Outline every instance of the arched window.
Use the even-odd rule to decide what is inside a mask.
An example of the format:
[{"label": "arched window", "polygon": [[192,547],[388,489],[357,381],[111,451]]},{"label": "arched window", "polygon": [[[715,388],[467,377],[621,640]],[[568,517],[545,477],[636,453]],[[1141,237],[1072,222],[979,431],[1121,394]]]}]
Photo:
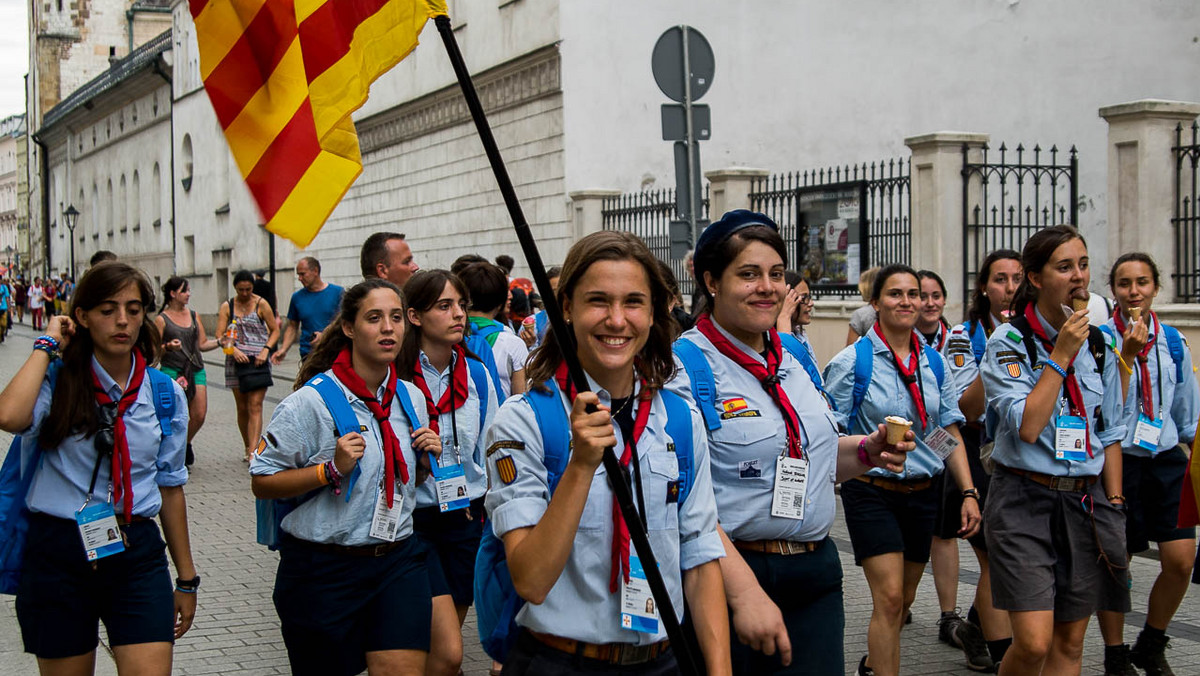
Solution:
[{"label": "arched window", "polygon": [[182,174],[181,183],[185,191],[189,191],[192,184],[194,163],[193,148],[192,141],[190,135],[185,134],[182,144],[181,165]]},{"label": "arched window", "polygon": [[130,206],[130,220],[131,226],[135,231],[140,229],[141,224],[142,212],[140,194],[140,185],[139,172],[135,169],[132,175],[131,183]]},{"label": "arched window", "polygon": [[126,176],[122,174],[119,179],[118,198],[115,211],[118,221],[118,228],[120,232],[125,232],[128,228],[130,221],[128,208]]},{"label": "arched window", "polygon": [[156,228],[162,225],[162,202],[161,197],[163,189],[160,168],[157,162],[153,165],[152,174],[152,178],[150,188],[150,215],[152,218],[152,223]]}]

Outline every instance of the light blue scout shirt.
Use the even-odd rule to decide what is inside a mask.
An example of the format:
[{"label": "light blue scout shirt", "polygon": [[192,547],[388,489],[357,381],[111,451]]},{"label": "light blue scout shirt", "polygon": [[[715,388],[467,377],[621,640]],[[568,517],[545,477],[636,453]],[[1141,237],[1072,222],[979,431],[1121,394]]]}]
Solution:
[{"label": "light blue scout shirt", "polygon": [[958,406],[958,392],[952,372],[947,368],[940,390],[936,376],[930,366],[926,351],[922,348],[919,354],[919,370],[926,409],[929,416],[928,428],[923,429],[910,393],[903,381],[888,348],[872,329],[865,334],[873,348],[872,376],[857,418],[848,420],[852,406],[856,352],[853,344],[845,348],[832,359],[825,370],[826,390],[836,404],[839,417],[852,434],[874,433],[888,415],[898,415],[913,421],[912,430],[916,437],[916,449],[907,454],[904,472],[895,474],[879,467],[868,470],[867,475],[904,480],[921,480],[940,474],[944,468],[943,462],[925,442],[924,437],[937,427],[963,423],[965,419]]},{"label": "light blue scout shirt", "polygon": [[[184,463],[188,420],[187,401],[182,389],[175,383],[175,415],[171,422],[172,436],[163,437],[153,402],[153,385],[146,374],[133,405],[128,408],[124,417],[132,467],[133,515],[151,518],[157,515],[161,507],[160,487],[182,486],[187,482],[188,473]],[[84,504],[97,457],[93,438],[77,434],[65,439],[56,450],[44,449],[40,465],[33,478],[26,502],[31,511],[66,519],[74,519],[76,513]],[[52,389],[48,377],[43,382],[34,408],[32,426],[22,432],[23,465],[31,458],[34,441],[50,412]],[[111,502],[111,459],[105,458],[100,464],[93,501]],[[93,356],[91,366],[108,395],[115,401],[121,399],[122,389]],[[120,514],[120,505],[114,509]]]},{"label": "light blue scout shirt", "polygon": [[[1049,354],[1039,340],[1033,338],[1039,364],[1031,372],[1028,356],[1019,331],[1009,323],[997,327],[989,339],[981,368],[984,380],[988,437],[995,440],[992,457],[995,462],[1008,467],[1058,476],[1099,476],[1104,465],[1104,447],[1125,438],[1126,430],[1117,359],[1111,351],[1106,355],[1103,375],[1096,373],[1096,363],[1085,340],[1073,363],[1087,411],[1087,424],[1094,457],[1081,462],[1055,459],[1054,453],[1057,410],[1052,413],[1051,420],[1041,432],[1035,445],[1023,442],[1019,435],[1027,398],[1046,367]],[[1037,317],[1051,341],[1059,334],[1038,313]],[[1097,430],[1097,411],[1106,423],[1103,430]]]},{"label": "light blue scout shirt", "polygon": [[[1150,337],[1158,337],[1148,357],[1148,368],[1155,411],[1146,413],[1149,417],[1163,421],[1163,429],[1159,440],[1158,451],[1170,449],[1182,441],[1189,443],[1194,439],[1200,410],[1200,386],[1193,372],[1190,348],[1184,342],[1181,369],[1184,379],[1182,383],[1178,382],[1176,364],[1171,356],[1168,344],[1159,324],[1155,322],[1151,329]],[[1126,402],[1125,418],[1126,435],[1121,447],[1124,453],[1141,457],[1152,457],[1152,453],[1133,442],[1142,401],[1140,369],[1136,361],[1128,364],[1134,371],[1129,380],[1129,392]],[[1121,350],[1124,338],[1116,329],[1114,320],[1110,318],[1106,323],[1115,337],[1117,352]],[[1159,387],[1161,377],[1161,402]]]},{"label": "light blue scout shirt", "polygon": [[[689,493],[679,510],[669,502],[668,484],[679,479],[678,460],[665,430],[666,410],[660,395],[655,396],[646,426],[636,446],[642,474],[649,539],[678,617],[683,617],[682,572],[723,557],[725,551],[716,529],[717,521],[703,420],[695,409],[690,407],[695,476]],[[623,629],[620,624],[620,591],[609,593],[613,533],[612,492],[608,485],[604,465],[597,468],[566,565],[542,605],[526,604],[517,616],[517,624],[530,630],[592,643],[652,644],[668,638],[661,626],[655,635]],[[491,487],[485,502],[495,534],[500,537],[513,530],[537,525],[550,501],[541,434],[532,408],[523,397],[515,395],[503,404],[486,436]],[[589,378],[590,387],[598,394],[601,403],[608,407],[612,397]],[[614,424],[618,450],[625,446],[620,426]],[[497,463],[504,461],[516,473],[498,472]],[[566,397],[562,396],[564,409],[569,413]],[[502,476],[514,476],[507,484]]]},{"label": "light blue scout shirt", "polygon": [[[487,404],[484,421],[480,422],[480,396],[474,379],[467,373],[468,401],[452,413],[443,413],[439,415],[440,436],[443,450],[439,465],[448,466],[461,461],[467,483],[468,496],[472,500],[482,497],[487,489],[483,430],[490,424],[498,408],[500,396],[496,391],[490,374],[485,378],[487,390]],[[440,373],[430,363],[425,353],[421,350],[419,358],[424,379],[435,401],[439,400],[450,383],[450,367]],[[431,475],[417,489],[417,508],[438,506],[434,479]],[[457,460],[454,449],[454,424],[457,424],[458,450]],[[419,391],[413,403],[419,408],[425,397]],[[467,364],[457,364],[457,353],[452,353],[454,368],[467,368]]]},{"label": "light blue scout shirt", "polygon": [[[782,386],[800,419],[803,449],[809,460],[809,481],[806,492],[805,519],[799,520],[770,516],[777,458],[786,451],[787,436],[782,413],[758,379],[723,355],[695,327],[682,335],[701,349],[713,372],[716,404],[721,413],[721,428],[709,434],[710,460],[720,523],[731,539],[745,541],[780,539],[796,541],[819,541],[828,535],[836,515],[835,492],[838,433],[836,420],[801,364],[785,349],[778,373]],[[691,382],[677,357],[678,372],[667,388],[692,402]],[[765,366],[764,358],[713,321],[713,326],[739,349]]]},{"label": "light blue scout shirt", "polygon": [[[362,470],[347,501],[348,476],[342,480],[342,495],[336,495],[330,485],[322,488],[286,516],[281,523],[282,530],[296,538],[312,542],[350,546],[375,545],[385,541],[368,536],[383,486],[384,473],[382,439],[379,426],[363,401],[353,395],[329,370],[323,373],[341,388],[357,417],[367,447],[357,465]],[[289,469],[315,466],[333,459],[338,439],[332,416],[320,395],[314,388],[305,386],[298,389],[282,401],[275,410],[250,465],[250,475],[271,475]],[[427,425],[427,415],[421,406],[415,405],[418,421],[416,425],[411,425],[397,400],[393,399],[389,419],[400,444],[410,480],[402,485],[397,471],[395,484],[400,487],[403,502],[397,534],[397,541],[412,535],[412,513],[415,503],[415,478],[417,465],[412,447],[411,430]],[[404,381],[397,381],[397,387],[406,387],[413,403],[420,403],[424,397],[416,387]],[[375,394],[381,398],[385,389],[382,385]]]},{"label": "light blue scout shirt", "polygon": [[[948,368],[949,372],[953,373],[958,399],[962,398],[967,389],[971,386],[979,375],[979,365],[976,361],[971,340],[972,331],[986,333],[982,323],[973,321],[969,323],[961,323],[952,328],[942,353]],[[993,316],[993,325],[999,325],[1004,323]],[[978,420],[974,421],[982,424],[985,415],[981,414]]]}]

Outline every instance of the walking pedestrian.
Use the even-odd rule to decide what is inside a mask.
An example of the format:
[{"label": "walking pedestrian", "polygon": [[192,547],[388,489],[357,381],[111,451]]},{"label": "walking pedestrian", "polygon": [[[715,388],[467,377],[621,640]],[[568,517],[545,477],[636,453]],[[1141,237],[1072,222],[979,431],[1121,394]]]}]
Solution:
[{"label": "walking pedestrian", "polygon": [[[438,435],[429,428],[420,408],[411,420],[400,403],[401,395],[418,402],[422,394],[413,386],[398,380],[394,366],[404,332],[404,311],[399,289],[385,280],[373,279],[356,284],[347,292],[339,312],[299,371],[296,390],[277,406],[250,465],[252,490],[261,499],[297,499],[301,502],[281,522],[280,560],[273,595],[293,674],[335,676],[361,673],[424,675],[430,642],[431,602],[425,552],[411,530],[419,452],[441,453]],[[318,389],[302,385],[315,377],[329,378],[348,400],[362,432],[337,437],[332,415]]]},{"label": "walking pedestrian", "polygon": [[944,470],[950,470],[965,499],[960,510],[957,536],[970,537],[979,530],[980,511],[958,427],[965,420],[957,405],[957,391],[940,354],[925,345],[915,329],[920,303],[920,281],[914,269],[900,264],[885,267],[876,275],[870,298],[878,318],[867,334],[835,356],[825,370],[826,387],[850,433],[872,432],[884,421],[917,427],[916,448],[908,456],[902,473],[876,468],[842,485],[841,497],[857,565],[861,566],[871,589],[873,607],[868,634],[868,654],[860,661],[858,673],[894,676],[900,672],[900,632],[929,558],[940,493],[936,486]]},{"label": "walking pedestrian", "polygon": [[[907,440],[894,449],[878,429],[868,436],[842,436],[824,397],[795,354],[775,327],[788,290],[784,277],[786,248],[774,222],[762,214],[737,209],[709,226],[698,241],[693,261],[706,309],[676,344],[679,371],[669,389],[692,400],[703,415],[699,428],[707,431],[712,476],[725,556],[720,565],[729,605],[733,670],[737,674],[842,674],[844,626],[843,577],[837,548],[829,536],[835,518],[834,485],[878,465],[903,470]],[[697,382],[703,375],[687,354],[698,349],[710,382]]]},{"label": "walking pedestrian", "polygon": [[23,323],[25,310],[28,303],[28,286],[23,277],[18,276],[13,286],[14,303],[17,317],[16,319],[17,323]]},{"label": "walking pedestrian", "polygon": [[163,352],[159,368],[182,386],[188,399],[189,419],[187,442],[187,466],[193,464],[195,458],[192,442],[207,418],[207,375],[201,353],[218,348],[220,343],[215,339],[209,339],[195,312],[188,307],[190,299],[190,286],[187,280],[173,275],[162,287],[166,304],[155,319],[155,324],[162,336]]},{"label": "walking pedestrian", "polygon": [[[16,605],[25,650],[36,655],[43,674],[93,674],[99,622],[103,623],[119,673],[170,674],[173,642],[183,636],[193,623],[200,580],[191,557],[183,486],[189,478],[184,461],[188,416],[183,391],[152,369],[161,340],[146,312],[155,299],[149,280],[134,267],[114,262],[92,268],[80,281],[71,313],[52,318],[29,358],[0,394],[0,429],[23,435],[22,453],[32,453],[35,443],[43,449],[26,502],[32,514]],[[178,577],[173,589],[165,549],[169,551]],[[169,388],[170,405],[159,400],[160,383]]]},{"label": "walking pedestrian", "polygon": [[507,282],[502,269],[490,263],[485,262],[469,265],[458,274],[469,294],[471,303],[468,313],[468,335],[480,335],[492,353],[502,389],[501,397],[506,398],[512,394],[521,394],[526,390],[524,370],[529,351],[524,340],[506,329],[499,319],[503,312],[508,295]]},{"label": "walking pedestrian", "polygon": [[[575,394],[553,335],[535,351],[527,368],[533,390],[503,405],[487,435],[490,488],[486,501],[493,530],[503,540],[514,587],[527,602],[515,619],[521,631],[503,666],[505,675],[540,674],[676,674],[676,660],[656,613],[643,610],[648,591],[640,560],[629,544],[625,522],[615,508],[609,478],[600,461],[605,447],[616,447],[622,465],[631,468],[631,494],[642,496],[637,510],[646,528],[677,615],[681,616],[685,596],[708,674],[730,673],[727,620],[719,560],[722,554],[703,423],[695,413],[688,415],[695,474],[685,499],[680,499],[680,469],[674,443],[666,432],[667,412],[663,387],[674,371],[669,338],[668,294],[652,255],[643,242],[627,232],[605,231],[585,236],[569,250],[557,293],[568,326],[573,329],[577,355],[594,391]],[[532,397],[552,397],[540,407],[570,416],[570,449],[552,449],[569,458],[554,490],[548,480],[545,445]]]},{"label": "walking pedestrian", "polygon": [[321,265],[314,257],[304,257],[296,264],[296,273],[302,288],[293,293],[289,303],[286,326],[281,344],[271,357],[271,363],[278,364],[282,362],[290,348],[298,339],[301,361],[310,351],[314,337],[323,331],[337,313],[343,291],[342,287],[325,282],[321,277]]},{"label": "walking pedestrian", "polygon": [[43,328],[43,313],[45,304],[43,283],[40,277],[36,277],[33,284],[28,291],[29,305],[32,324],[35,331],[41,331]]},{"label": "walking pedestrian", "polygon": [[1000,665],[1000,675],[1080,673],[1084,636],[1090,616],[1098,610],[1128,612],[1130,606],[1125,542],[1120,444],[1126,435],[1118,360],[1111,352],[1116,343],[1088,324],[1087,295],[1090,273],[1087,243],[1072,226],[1053,226],[1033,234],[1022,251],[1023,279],[1013,300],[1013,321],[998,327],[989,339],[981,370],[987,404],[988,428],[995,442],[991,458],[995,463],[985,515],[985,530],[995,607],[1009,612],[1014,641]]},{"label": "walking pedestrian", "polygon": [[[238,426],[244,445],[244,461],[248,463],[262,428],[263,401],[267,389],[273,384],[269,359],[276,347],[279,332],[269,305],[265,299],[253,294],[253,276],[247,271],[238,271],[234,278],[235,297],[219,306],[217,332],[221,345],[226,349],[225,372],[225,384],[232,392],[236,402]],[[235,337],[231,340],[227,333],[232,321],[235,326]]]},{"label": "walking pedestrian", "polygon": [[1193,374],[1191,350],[1176,329],[1160,322],[1152,307],[1160,287],[1159,269],[1151,257],[1141,252],[1122,254],[1113,265],[1108,282],[1119,309],[1105,325],[1106,333],[1115,337],[1121,359],[1134,373],[1121,373],[1128,405],[1125,412],[1126,434],[1121,446],[1127,552],[1135,553],[1147,550],[1151,541],[1158,543],[1160,573],[1151,586],[1145,623],[1131,651],[1124,641],[1124,613],[1100,611],[1098,618],[1105,645],[1105,673],[1121,676],[1137,672],[1129,665],[1141,668],[1150,676],[1173,673],[1164,654],[1169,642],[1165,632],[1187,590],[1196,548],[1195,527],[1178,528],[1180,497],[1189,457],[1182,447],[1192,445],[1200,412],[1200,386]]}]

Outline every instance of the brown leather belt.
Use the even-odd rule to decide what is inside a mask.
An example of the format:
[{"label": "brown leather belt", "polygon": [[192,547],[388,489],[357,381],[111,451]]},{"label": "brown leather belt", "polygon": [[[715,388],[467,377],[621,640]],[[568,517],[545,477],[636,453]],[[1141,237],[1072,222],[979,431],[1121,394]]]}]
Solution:
[{"label": "brown leather belt", "polygon": [[634,665],[649,662],[666,653],[669,648],[669,640],[664,640],[650,645],[637,645],[624,643],[594,644],[543,633],[527,630],[532,637],[547,646],[560,652],[617,665]]},{"label": "brown leather belt", "polygon": [[790,555],[810,553],[816,550],[823,541],[758,540],[760,541],[733,541],[733,545],[740,550],[769,554]]},{"label": "brown leather belt", "polygon": [[132,523],[153,520],[152,518],[138,515],[133,515],[127,520],[123,515],[117,514],[116,519],[119,526],[126,526]]},{"label": "brown leather belt", "polygon": [[1006,470],[1014,474],[1024,477],[1049,488],[1054,491],[1067,492],[1084,492],[1098,481],[1098,476],[1076,477],[1069,477],[1050,475],[1001,465]]},{"label": "brown leather belt", "polygon": [[349,546],[314,542],[291,537],[293,542],[297,542],[304,546],[319,551],[358,557],[370,558],[383,556],[404,544],[406,540],[400,540],[393,542],[374,545],[356,546]]},{"label": "brown leather belt", "polygon": [[910,493],[914,493],[928,489],[932,484],[932,479],[905,481],[895,479],[864,475],[855,477],[856,480],[870,484],[893,492]]}]

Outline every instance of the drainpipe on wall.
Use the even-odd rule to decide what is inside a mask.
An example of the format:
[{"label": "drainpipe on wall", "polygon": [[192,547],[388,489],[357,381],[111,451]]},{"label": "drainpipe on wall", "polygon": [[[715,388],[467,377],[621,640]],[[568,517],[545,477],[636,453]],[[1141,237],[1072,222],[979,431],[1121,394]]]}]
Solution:
[{"label": "drainpipe on wall", "polygon": [[[45,254],[43,277],[50,276],[51,245],[49,211],[50,207],[50,198],[48,190],[49,180],[49,165],[48,148],[37,133],[31,133],[30,137],[41,149],[40,175],[42,212],[42,223]],[[76,272],[72,270],[72,276]]]},{"label": "drainpipe on wall", "polygon": [[128,50],[127,54],[134,52],[134,12],[132,8],[126,11],[128,44]]},{"label": "drainpipe on wall", "polygon": [[168,110],[170,130],[170,189],[171,235],[172,257],[172,274],[178,273],[177,259],[177,241],[175,201],[175,143],[173,105],[174,100],[173,83],[172,77],[164,71],[161,55],[154,60],[154,70],[169,85]]}]

